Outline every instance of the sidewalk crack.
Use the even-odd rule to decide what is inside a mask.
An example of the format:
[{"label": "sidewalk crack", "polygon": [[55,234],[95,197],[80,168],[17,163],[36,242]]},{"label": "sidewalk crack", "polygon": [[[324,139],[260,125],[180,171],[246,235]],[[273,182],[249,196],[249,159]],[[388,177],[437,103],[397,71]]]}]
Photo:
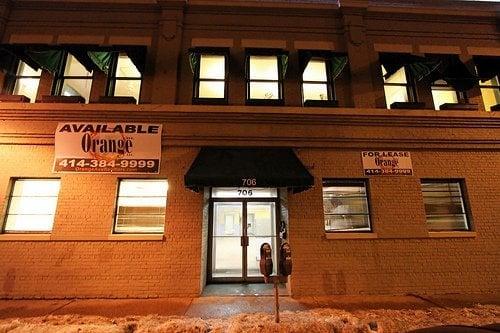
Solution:
[{"label": "sidewalk crack", "polygon": [[51,315],[55,313],[55,312],[60,310],[70,304],[74,302],[75,300],[76,302],[76,299],[72,299],[70,300],[66,303],[60,306],[48,313],[48,315]]}]

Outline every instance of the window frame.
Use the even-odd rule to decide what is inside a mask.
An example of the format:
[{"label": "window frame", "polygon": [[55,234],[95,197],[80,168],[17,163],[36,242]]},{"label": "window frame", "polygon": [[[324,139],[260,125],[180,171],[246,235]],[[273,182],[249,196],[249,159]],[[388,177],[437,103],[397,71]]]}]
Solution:
[{"label": "window frame", "polygon": [[466,91],[458,91],[448,84],[435,84],[436,80],[430,84],[431,94],[433,101],[434,107],[436,110],[440,110],[441,106],[444,104],[448,104],[448,102],[446,103],[440,104],[437,109],[435,103],[433,95],[432,97],[432,92],[434,87],[441,88],[451,88],[446,90],[452,91],[456,94],[457,100],[456,104],[461,104],[468,103],[469,101]]},{"label": "window frame", "polygon": [[[67,63],[70,53],[66,50],[64,50],[59,64],[58,69],[55,73],[51,92],[55,96],[62,96],[62,90],[64,86],[64,80],[70,79],[91,80],[91,89],[88,97],[80,96],[85,99],[85,103],[89,103],[93,83],[94,79],[94,72],[96,71],[91,72],[91,76],[66,76],[64,72],[66,68]],[[79,60],[73,55],[72,55],[75,60],[79,62]],[[84,65],[80,63],[82,66]]]},{"label": "window frame", "polygon": [[[326,75],[326,81],[304,81],[304,73],[302,73],[300,78],[301,86],[302,100],[303,106],[307,106],[308,102],[314,103],[314,102],[318,103],[322,102],[327,103],[335,102],[337,101],[336,97],[335,80],[332,79],[332,66],[330,61],[324,57],[318,56],[314,56],[307,62],[305,69],[310,61],[316,60],[320,60],[324,61],[325,65]],[[327,88],[327,100],[304,100],[304,84],[326,84]]]},{"label": "window frame", "polygon": [[[421,178],[420,181],[422,201],[423,205],[424,205],[425,221],[428,232],[469,232],[474,231],[473,226],[472,220],[472,216],[469,205],[468,193],[465,184],[465,179],[445,178]],[[435,229],[429,229],[427,219],[428,214],[425,208],[425,199],[423,194],[422,185],[423,183],[442,184],[451,183],[455,183],[459,184],[460,196],[463,209],[463,214],[465,215],[466,229],[445,229],[441,230]]]},{"label": "window frame", "polygon": [[[61,178],[55,177],[30,177],[26,178],[22,177],[15,177],[10,179],[9,184],[7,201],[7,205],[5,207],[1,225],[0,230],[0,234],[51,234],[53,231],[55,220],[57,213],[59,201],[59,195],[61,184]],[[56,205],[53,216],[52,227],[50,231],[28,230],[15,230],[11,231],[6,229],[7,221],[12,202],[13,192],[15,188],[15,183],[18,181],[45,181],[51,180],[55,180],[59,181],[59,188],[57,196]]]},{"label": "window frame", "polygon": [[[194,68],[193,78],[192,97],[192,104],[204,104],[223,105],[228,104],[228,93],[229,89],[228,85],[229,71],[229,49],[225,48],[215,48],[206,47],[202,48],[195,48],[193,52],[196,52],[197,62],[196,68]],[[200,76],[201,56],[204,55],[210,55],[223,56],[225,61],[224,68],[224,79],[206,79],[208,78],[201,79]],[[199,97],[199,86],[200,82],[224,82],[224,98],[215,98]]]},{"label": "window frame", "polygon": [[[396,101],[392,103],[415,103],[419,102],[417,90],[417,84],[415,79],[413,75],[409,69],[407,65],[402,66],[405,74],[406,83],[388,83],[384,81],[386,80],[384,77],[383,70],[385,70],[382,63],[380,63],[380,67],[382,74],[382,82],[385,89],[385,86],[400,87],[405,87],[408,98],[408,102],[400,101]],[[386,100],[386,106],[389,110],[392,104],[387,105],[388,101],[387,102],[387,97],[384,88],[384,96]]]},{"label": "window frame", "polygon": [[[279,57],[288,53],[280,49],[246,49],[245,56],[245,84],[246,88],[245,101],[245,105],[268,106],[280,106],[284,105],[284,87],[283,64]],[[250,58],[254,56],[259,57],[273,56],[276,57],[278,74],[278,80],[250,79]],[[273,99],[251,98],[250,97],[251,88],[250,90],[251,83],[278,83],[278,99]]]},{"label": "window frame", "polygon": [[[359,184],[363,184],[366,193],[365,197],[368,211],[367,214],[336,214],[339,215],[362,215],[368,217],[368,230],[360,230],[356,229],[350,230],[326,230],[326,214],[324,210],[324,203],[323,206],[323,218],[324,232],[330,234],[348,234],[361,233],[370,234],[375,232],[373,227],[370,198],[369,178],[322,178],[322,198],[324,201],[324,187],[335,186],[359,186]],[[335,215],[334,213],[329,215]]]},{"label": "window frame", "polygon": [[[120,54],[125,54],[130,60],[130,58],[126,52],[115,51],[117,52],[113,52],[112,58],[110,64],[106,82],[106,96],[111,97],[115,97],[115,90],[117,81],[140,81],[140,85],[138,97],[136,103],[139,104],[141,96],[143,85],[143,74],[138,70],[140,77],[117,77],[118,59],[119,61]],[[136,97],[134,96],[126,96],[129,97]]]},{"label": "window frame", "polygon": [[[479,86],[481,93],[481,97],[483,101],[483,104],[486,108],[486,105],[484,105],[484,97],[482,92],[482,88],[483,89],[499,90],[498,91],[500,95],[500,78],[499,76],[495,76],[496,80],[497,78],[498,85],[484,85],[480,79],[479,82]],[[495,104],[490,106],[490,110],[491,112],[491,108],[495,106],[496,105],[500,105],[500,100],[499,103]]]},{"label": "window frame", "polygon": [[[168,195],[169,183],[167,178],[118,178],[117,181],[116,191],[115,198],[115,207],[113,216],[113,220],[111,234],[114,235],[165,235],[166,217],[166,211],[168,200]],[[120,195],[120,186],[123,181],[165,181],[167,184],[167,191],[165,195],[165,213],[164,217],[163,230],[160,232],[152,232],[148,231],[144,232],[137,231],[131,232],[122,232],[116,231],[116,226],[117,222],[119,205],[118,203],[120,198],[119,193]]]},{"label": "window frame", "polygon": [[[38,95],[38,91],[40,86],[40,82],[43,72],[42,68],[40,72],[40,76],[22,76],[18,75],[18,71],[22,61],[26,66],[31,67],[25,62],[21,60],[23,59],[18,59],[13,61],[11,69],[6,75],[6,78],[4,86],[4,91],[9,94],[13,96],[16,84],[19,79],[39,79],[37,90],[37,97]],[[37,100],[35,96],[35,100],[29,102],[33,103]]]}]

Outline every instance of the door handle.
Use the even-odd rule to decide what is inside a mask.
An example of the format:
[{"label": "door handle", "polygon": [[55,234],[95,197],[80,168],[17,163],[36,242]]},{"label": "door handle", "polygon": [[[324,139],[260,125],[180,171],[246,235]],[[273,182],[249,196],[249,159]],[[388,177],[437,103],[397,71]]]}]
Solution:
[{"label": "door handle", "polygon": [[240,240],[242,248],[244,246],[249,246],[249,237],[247,236],[241,236]]}]

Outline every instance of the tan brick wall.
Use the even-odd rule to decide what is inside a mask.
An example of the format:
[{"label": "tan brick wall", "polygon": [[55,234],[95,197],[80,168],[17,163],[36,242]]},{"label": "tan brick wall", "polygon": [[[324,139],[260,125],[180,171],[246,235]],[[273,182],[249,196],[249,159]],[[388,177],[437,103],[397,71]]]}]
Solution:
[{"label": "tan brick wall", "polygon": [[[0,241],[0,297],[147,297],[177,295],[197,295],[200,291],[200,273],[202,196],[184,188],[183,176],[196,154],[197,149],[165,149],[163,153],[164,158],[160,175],[154,177],[167,178],[169,182],[166,217],[165,237],[163,241],[127,241],[107,240],[112,231],[118,179],[117,175],[55,174],[51,173],[53,153],[52,147],[7,146],[3,145],[0,149],[2,160],[0,180],[0,192],[7,195],[10,177],[62,177],[55,222],[50,241]],[[2,195],[0,207],[4,208],[8,204]]]},{"label": "tan brick wall", "polygon": [[[316,186],[307,192],[289,196],[290,232],[290,242],[293,250],[294,270],[291,284],[293,296],[319,294],[368,294],[441,293],[500,292],[500,278],[498,237],[500,232],[500,205],[498,200],[500,193],[500,158],[499,153],[467,151],[458,152],[442,151],[411,151],[415,176],[409,177],[371,176],[368,180],[373,230],[377,235],[377,239],[326,239],[324,231],[321,178],[363,178],[360,151],[356,150],[318,150],[301,151],[300,157],[308,165],[313,166]],[[464,180],[469,207],[472,213],[469,217],[477,235],[472,238],[429,238],[425,223],[425,214],[420,187],[420,178],[455,178]]]}]

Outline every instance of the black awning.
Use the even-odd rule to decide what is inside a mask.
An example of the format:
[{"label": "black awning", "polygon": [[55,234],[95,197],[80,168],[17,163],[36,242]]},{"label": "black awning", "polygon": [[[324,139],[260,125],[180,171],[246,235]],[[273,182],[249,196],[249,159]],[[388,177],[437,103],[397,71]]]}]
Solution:
[{"label": "black awning", "polygon": [[[301,192],[313,186],[314,178],[296,156],[292,149],[286,148],[218,148],[208,147],[201,150],[185,176],[185,186],[195,191],[199,191],[202,187],[285,187],[290,188],[295,192]],[[244,184],[245,180],[251,180]],[[255,178],[255,183],[251,182]]]}]

